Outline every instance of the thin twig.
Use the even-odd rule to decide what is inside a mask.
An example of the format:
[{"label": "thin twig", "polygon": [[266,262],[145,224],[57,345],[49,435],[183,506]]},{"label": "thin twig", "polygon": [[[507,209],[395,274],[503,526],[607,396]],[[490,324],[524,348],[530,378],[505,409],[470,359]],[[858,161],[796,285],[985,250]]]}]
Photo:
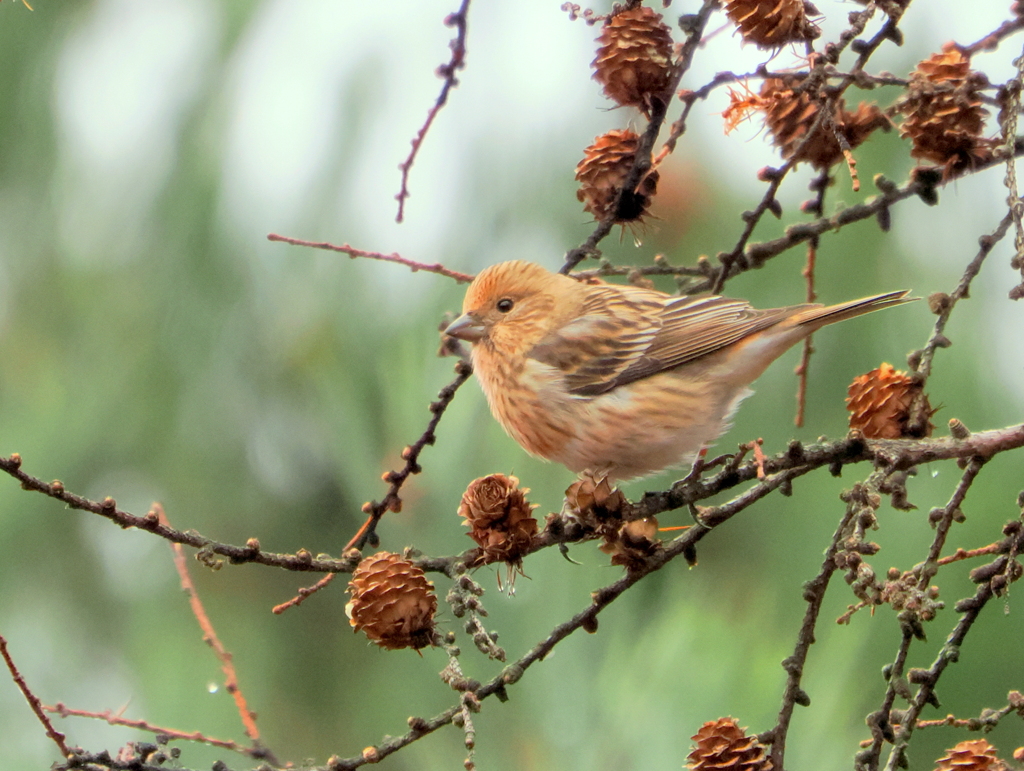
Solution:
[{"label": "thin twig", "polygon": [[[365,502],[361,510],[369,516],[342,550],[344,555],[359,550],[368,543],[376,545],[376,526],[387,511],[401,511],[402,500],[399,494],[403,485],[410,475],[421,473],[422,469],[418,462],[419,456],[425,446],[434,444],[436,440],[436,429],[444,413],[458,389],[472,375],[472,367],[466,362],[461,360],[455,364],[456,378],[439,392],[438,399],[429,405],[432,416],[423,433],[417,440],[403,450],[404,467],[399,471],[392,470],[383,474],[383,480],[389,483],[389,490],[381,501]],[[271,612],[279,614],[302,603],[305,599],[329,585],[334,579],[333,574],[324,577],[312,586],[303,588],[291,599],[274,607]]]},{"label": "thin twig", "polygon": [[284,236],[271,232],[266,238],[271,241],[280,242],[343,253],[352,258],[365,258],[391,262],[407,266],[414,272],[422,271],[434,273],[455,279],[459,283],[467,283],[473,280],[472,275],[450,269],[439,263],[429,264],[407,259],[396,253],[387,254],[357,249],[347,244],[337,245],[327,242],[317,242]]},{"label": "thin twig", "polygon": [[937,348],[950,346],[949,340],[944,335],[945,327],[954,308],[959,300],[968,297],[971,283],[980,270],[985,259],[997,243],[1004,238],[1013,221],[1012,214],[1008,212],[994,231],[979,238],[979,249],[976,255],[968,265],[953,292],[941,301],[937,320],[930,338],[924,348],[912,355],[911,365],[925,381],[930,375],[934,356]]},{"label": "thin twig", "polygon": [[251,538],[244,547],[218,542],[203,536],[194,530],[179,531],[159,522],[157,513],[152,511],[141,517],[118,509],[115,500],[109,497],[101,501],[94,501],[67,491],[59,480],[47,483],[21,470],[22,457],[15,452],[9,458],[0,457],[0,470],[19,481],[23,489],[37,492],[64,503],[71,509],[88,511],[108,519],[123,528],[135,528],[152,533],[173,543],[178,543],[196,548],[204,558],[226,557],[233,564],[256,563],[302,572],[350,572],[353,567],[350,560],[333,560],[315,559],[308,550],[301,549],[294,555],[263,551],[257,539]]},{"label": "thin twig", "polygon": [[797,638],[797,642],[793,654],[783,661],[782,665],[788,674],[782,704],[775,727],[768,733],[772,746],[770,757],[773,768],[783,769],[787,734],[796,704],[809,705],[809,698],[800,685],[810,647],[815,641],[814,631],[828,585],[837,567],[835,558],[848,525],[859,510],[859,504],[851,499],[827,550],[820,570],[816,577],[804,585],[803,596],[808,605]]},{"label": "thin twig", "polygon": [[986,546],[968,550],[961,548],[957,548],[953,554],[938,559],[936,563],[941,566],[964,560],[987,555],[999,553],[1002,546],[1002,542],[996,542]]},{"label": "thin twig", "polygon": [[[801,361],[794,371],[798,379],[797,400],[797,411],[794,422],[798,428],[804,425],[810,359],[814,351],[812,339],[813,335],[809,335],[803,341]],[[808,241],[806,263],[802,272],[806,285],[806,303],[814,303],[817,298],[815,287],[815,272],[820,236],[815,236]],[[815,191],[815,197],[805,205],[804,211],[820,218],[824,212],[825,195],[831,179],[829,170],[825,169],[811,182],[811,189]]]},{"label": "thin twig", "polygon": [[[939,515],[935,520],[936,533],[931,544],[926,562],[920,572],[919,586],[922,590],[927,587],[938,566],[939,557],[945,544],[949,529],[960,513],[960,508],[971,486],[987,460],[981,457],[974,457],[970,461],[948,502]],[[929,569],[929,565],[935,565],[934,569]]]},{"label": "thin twig", "polygon": [[[1016,138],[1021,98],[1021,92],[1024,87],[1024,52],[1013,62],[1016,66],[1016,75],[1002,87],[1000,94],[1003,102],[1000,111],[1003,144],[1006,155],[1006,173],[1004,181],[1008,191],[1008,206],[1015,225],[1014,254],[1010,265],[1017,268],[1024,279],[1024,203],[1018,191],[1016,171],[1016,160],[1013,153]],[[1021,299],[1024,295],[1024,280],[1012,289],[1009,295],[1011,299]],[[1024,24],[1024,19],[1017,18],[1018,24]]]},{"label": "thin twig", "polygon": [[[878,768],[883,741],[896,742],[889,717],[904,674],[904,669],[911,644],[917,633],[911,624],[902,624],[902,637],[894,664],[888,670],[888,684],[881,708],[870,716],[868,722],[872,726],[873,740],[869,748],[859,754],[857,768],[873,771]],[[948,530],[967,493],[985,461],[983,457],[974,457],[969,465],[938,519],[935,536],[929,550],[928,558],[915,569],[918,574],[918,586],[922,591],[928,587],[940,564],[938,557],[945,542]],[[902,726],[901,732],[908,740],[913,727]],[[914,714],[909,720],[917,720]],[[1005,549],[1005,540],[1000,546]]]},{"label": "thin twig", "polygon": [[370,540],[374,538],[376,525],[387,511],[397,512],[401,510],[402,501],[399,495],[401,488],[409,476],[418,474],[423,470],[418,461],[419,455],[426,446],[435,444],[436,438],[436,429],[445,411],[453,399],[457,391],[472,375],[472,367],[466,362],[461,360],[455,364],[456,378],[439,392],[437,400],[431,403],[429,407],[432,416],[421,436],[414,442],[403,450],[402,457],[405,461],[403,468],[397,471],[392,470],[385,473],[382,477],[385,482],[389,483],[389,488],[384,498],[380,502],[372,501],[365,503],[362,510],[369,515],[368,519],[342,550],[360,549]]},{"label": "thin twig", "polygon": [[411,142],[412,147],[410,153],[399,167],[401,174],[401,190],[395,197],[399,204],[395,222],[403,223],[405,201],[409,197],[408,182],[409,174],[428,131],[440,111],[446,104],[450,90],[458,85],[457,72],[465,66],[467,25],[470,0],[462,0],[459,10],[447,16],[444,21],[445,26],[457,28],[457,35],[449,44],[452,53],[449,62],[438,67],[437,74],[445,80],[437,100],[428,112],[427,119]]},{"label": "thin twig", "polygon": [[1002,40],[1024,28],[1024,17],[1016,16],[1015,18],[1006,20],[995,30],[969,45],[960,47],[960,49],[966,56],[970,56],[981,51],[994,51]]},{"label": "thin twig", "polygon": [[917,720],[917,729],[943,726],[950,727],[964,728],[970,731],[988,731],[995,727],[1003,717],[1018,709],[1012,704],[1008,704],[997,710],[986,710],[978,717],[957,719],[954,714],[948,714],[945,718],[933,720]]},{"label": "thin twig", "polygon": [[47,735],[57,746],[63,758],[67,758],[72,755],[65,741],[65,735],[55,730],[52,723],[49,719],[40,700],[30,689],[9,653],[7,640],[0,634],[0,655],[3,659],[11,675],[14,682],[28,702],[33,712],[44,728]]},{"label": "thin twig", "polygon": [[[709,288],[713,295],[720,293],[726,280],[733,275],[732,271],[739,265],[742,271],[750,267],[747,253],[749,240],[766,211],[775,211],[776,194],[784,178],[797,163],[803,148],[809,144],[818,132],[830,122],[838,99],[847,88],[855,82],[855,75],[851,74],[827,98],[823,99],[813,121],[801,139],[789,153],[789,157],[779,169],[774,169],[767,175],[768,187],[755,209],[742,213],[744,228],[732,250],[718,254],[721,267],[716,278]],[[830,47],[827,54],[816,57],[816,62],[800,85],[800,89],[812,92],[820,88],[826,80],[826,67],[835,64],[844,50],[862,33],[875,11],[875,6],[870,4],[862,11],[854,12],[849,15],[850,26],[841,33],[838,42]],[[887,32],[890,28],[895,29],[896,22],[890,17],[883,26],[883,30],[865,45],[854,67],[855,74],[882,42],[895,33]]]},{"label": "thin twig", "polygon": [[310,596],[326,588],[335,578],[338,574],[333,572],[325,575],[315,583],[308,587],[301,587],[293,597],[285,602],[277,605],[272,608],[272,613],[278,615],[292,607],[295,607],[301,604]]},{"label": "thin twig", "polygon": [[[253,741],[254,749],[259,750],[260,755],[276,765],[280,765],[270,750],[263,746],[255,720],[255,713],[249,709],[245,697],[239,685],[232,655],[221,642],[207,614],[190,575],[182,544],[172,543],[173,560],[183,590],[188,596],[190,607],[203,633],[203,641],[211,647],[219,661],[225,677],[224,686],[234,699],[245,733]],[[162,524],[169,526],[169,522],[161,504],[157,503],[152,506]]]},{"label": "thin twig", "polygon": [[186,732],[153,724],[144,720],[137,720],[125,718],[108,710],[97,712],[70,708],[59,702],[54,705],[43,705],[43,709],[64,718],[79,717],[102,720],[111,725],[126,727],[166,736],[167,738],[207,744],[258,759],[267,758],[266,750],[260,747],[249,747],[230,740],[215,739],[198,732]]}]

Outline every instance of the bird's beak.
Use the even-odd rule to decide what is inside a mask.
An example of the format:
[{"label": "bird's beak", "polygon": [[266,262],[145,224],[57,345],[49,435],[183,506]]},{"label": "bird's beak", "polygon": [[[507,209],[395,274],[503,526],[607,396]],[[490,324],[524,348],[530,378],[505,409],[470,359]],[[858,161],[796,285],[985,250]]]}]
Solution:
[{"label": "bird's beak", "polygon": [[445,330],[445,334],[469,342],[474,342],[483,338],[486,332],[484,325],[470,313],[465,313],[449,325]]}]

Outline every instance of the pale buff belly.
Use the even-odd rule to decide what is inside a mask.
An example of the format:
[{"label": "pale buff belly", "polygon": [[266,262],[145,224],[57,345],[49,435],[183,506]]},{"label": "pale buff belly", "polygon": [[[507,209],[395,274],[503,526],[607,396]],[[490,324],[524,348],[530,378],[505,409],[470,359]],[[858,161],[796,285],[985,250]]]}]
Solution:
[{"label": "pale buff belly", "polygon": [[684,379],[673,372],[666,372],[595,397],[573,397],[560,388],[561,380],[542,367],[522,368],[514,376],[480,377],[493,414],[506,431],[531,454],[562,464],[574,472],[590,471],[624,481],[690,462],[702,447],[711,443],[728,427],[728,419],[747,389],[728,385],[715,376],[701,377],[691,370]]}]

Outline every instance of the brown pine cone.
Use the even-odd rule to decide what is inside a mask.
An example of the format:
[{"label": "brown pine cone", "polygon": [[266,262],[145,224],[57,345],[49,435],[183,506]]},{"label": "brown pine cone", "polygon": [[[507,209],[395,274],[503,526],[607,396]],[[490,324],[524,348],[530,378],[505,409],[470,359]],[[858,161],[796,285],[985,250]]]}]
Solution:
[{"label": "brown pine cone", "polygon": [[641,519],[618,523],[609,523],[598,529],[603,531],[603,543],[599,548],[603,552],[611,555],[611,564],[622,566],[631,571],[644,567],[647,559],[657,551],[661,543],[658,537],[658,522],[655,516]]},{"label": "brown pine cone", "polygon": [[831,122],[822,121],[805,145],[799,147],[817,120],[822,104],[813,99],[809,92],[796,90],[802,80],[798,75],[784,78],[767,78],[762,85],[758,107],[765,112],[765,123],[775,145],[780,148],[783,158],[808,162],[817,170],[827,169],[843,158],[843,149],[836,137],[837,132],[851,149],[856,148],[876,129],[890,130],[892,123],[875,104],[861,102],[855,112],[848,111],[842,98],[836,102]]},{"label": "brown pine cone", "polygon": [[851,414],[849,421],[850,428],[860,430],[865,438],[880,439],[915,438],[931,435],[933,425],[928,421],[923,429],[911,425],[911,408],[920,394],[924,400],[922,408],[929,416],[934,413],[926,397],[922,393],[922,385],[906,374],[896,370],[886,362],[879,367],[863,375],[857,376],[848,388],[847,407]]},{"label": "brown pine cone", "polygon": [[688,757],[687,767],[693,771],[770,771],[772,764],[770,760],[765,754],[765,747],[755,737],[746,735],[744,729],[740,728],[734,718],[728,717],[705,723],[693,738],[695,745]]},{"label": "brown pine cone", "polygon": [[614,15],[607,20],[598,39],[599,46],[596,59],[591,63],[595,71],[593,77],[601,83],[606,96],[621,105],[638,107],[648,115],[655,98],[665,98],[665,92],[671,87],[673,71],[672,56],[674,47],[670,28],[661,21],[662,17],[647,6],[639,6]]},{"label": "brown pine cone", "polygon": [[607,476],[598,477],[586,472],[579,479],[568,487],[565,492],[566,500],[572,510],[581,516],[596,515],[598,519],[605,519],[618,515],[627,502],[625,496],[617,487],[613,488],[609,482]]},{"label": "brown pine cone", "polygon": [[651,197],[655,194],[659,175],[657,170],[651,169],[633,191],[628,191],[623,197],[617,209],[613,209],[620,190],[633,166],[640,140],[638,135],[628,130],[612,130],[601,136],[596,137],[594,143],[586,149],[584,159],[577,165],[575,178],[581,184],[577,193],[578,200],[585,203],[584,210],[593,214],[597,220],[603,220],[612,214],[616,223],[640,222],[648,212]]},{"label": "brown pine cone", "polygon": [[984,74],[970,70],[970,59],[950,43],[942,51],[919,63],[911,76],[906,95],[899,103],[897,110],[905,116],[899,135],[912,140],[911,156],[945,166],[946,177],[951,176],[991,159],[997,140],[982,138],[984,120],[988,112],[982,105],[980,89],[988,83]]},{"label": "brown pine cone", "polygon": [[995,748],[984,739],[978,739],[959,742],[954,748],[947,750],[947,754],[937,761],[936,771],[1003,771],[1007,768],[1006,764],[997,757]]},{"label": "brown pine cone", "polygon": [[418,649],[434,643],[434,615],[438,606],[432,583],[426,580],[422,569],[397,554],[379,552],[363,559],[353,573],[348,590],[352,597],[346,606],[346,613],[355,632],[362,630],[371,641],[386,649],[412,648]]},{"label": "brown pine cone", "polygon": [[725,5],[726,14],[731,21],[736,24],[744,40],[754,43],[759,47],[768,49],[777,48],[789,43],[816,39],[820,34],[820,29],[807,19],[808,15],[818,15],[818,10],[806,0],[728,0]]},{"label": "brown pine cone", "polygon": [[494,474],[471,481],[463,495],[457,512],[464,520],[464,524],[471,528],[468,534],[483,550],[478,564],[503,561],[516,568],[521,567],[523,557],[527,553],[538,528],[537,521],[531,516],[535,506],[528,503],[525,496],[529,488],[519,488],[519,480],[514,476]]}]

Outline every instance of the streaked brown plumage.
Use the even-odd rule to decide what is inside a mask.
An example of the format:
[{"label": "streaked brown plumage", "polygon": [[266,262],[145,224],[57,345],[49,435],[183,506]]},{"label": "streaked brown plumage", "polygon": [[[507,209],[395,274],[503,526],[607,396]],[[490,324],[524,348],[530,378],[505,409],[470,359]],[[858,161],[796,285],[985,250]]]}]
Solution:
[{"label": "streaked brown plumage", "polygon": [[764,310],[753,309],[747,302],[719,297],[679,297],[633,286],[583,283],[528,262],[509,261],[482,270],[466,291],[462,316],[448,327],[447,334],[472,342],[472,364],[496,419],[527,452],[563,464],[576,473],[588,471],[623,481],[686,463],[728,427],[728,420],[754,380],[783,352],[821,326],[909,301],[902,290],[827,307],[811,304]]}]

